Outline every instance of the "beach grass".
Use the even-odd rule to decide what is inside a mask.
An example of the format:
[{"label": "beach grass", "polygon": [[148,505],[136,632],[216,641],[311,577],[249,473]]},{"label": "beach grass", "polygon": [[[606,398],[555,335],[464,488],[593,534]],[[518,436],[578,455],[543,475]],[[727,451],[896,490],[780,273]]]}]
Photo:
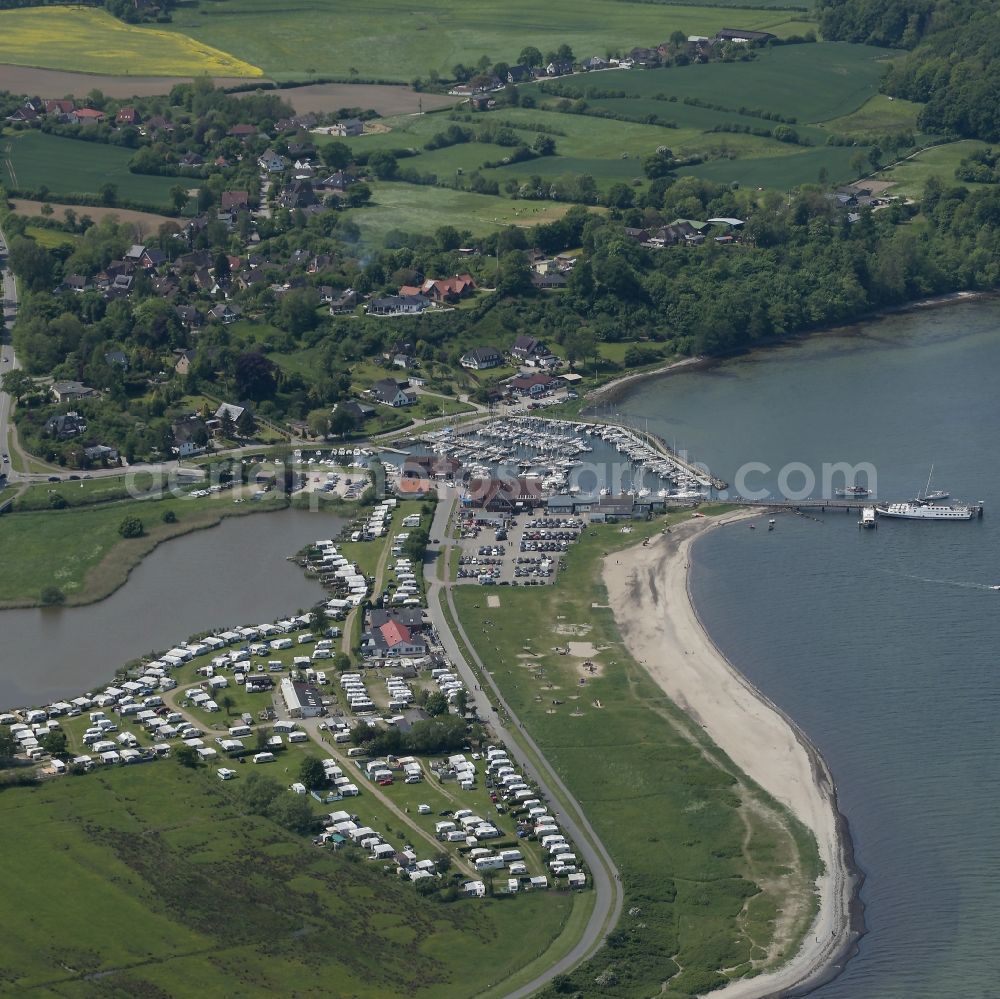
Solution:
[{"label": "beach grass", "polygon": [[[663,693],[623,646],[600,577],[601,558],[662,529],[663,521],[638,525],[627,536],[617,527],[590,527],[567,555],[568,568],[552,586],[497,590],[501,607],[488,607],[478,587],[457,586],[453,593],[463,626],[505,697],[581,805],[618,865],[625,888],[625,912],[636,908],[642,915],[621,918],[618,949],[605,949],[572,978],[578,986],[615,967],[629,967],[629,996],[656,992],[673,997],[702,991],[725,982],[719,968],[761,968],[759,943],[769,946],[768,913],[777,908],[797,908],[801,915],[783,943],[793,949],[813,916],[812,883],[818,871],[815,848],[806,829],[743,777],[692,722]],[[571,641],[593,644],[597,675],[584,669],[580,658],[553,651]]]},{"label": "beach grass", "polygon": [[84,73],[100,73],[122,76],[168,76],[201,75],[235,77],[254,77],[262,75],[260,69],[209,45],[177,32],[150,27],[129,25],[105,12],[91,7],[59,6],[0,11],[0,62],[23,66],[40,67]]},{"label": "beach grass", "polygon": [[479,994],[533,957],[567,921],[575,899],[558,892],[445,904],[420,898],[414,889],[348,849],[338,853],[314,848],[307,838],[286,832],[266,818],[242,813],[237,781],[222,786],[211,767],[191,772],[170,759],[10,789],[0,797],[4,827],[19,830],[20,848],[4,852],[0,865],[8,908],[31,897],[32,918],[12,919],[0,947],[6,991],[93,999],[110,995],[186,995],[267,997],[287,993],[290,981],[298,994],[334,994],[380,999],[401,995],[455,999]]}]

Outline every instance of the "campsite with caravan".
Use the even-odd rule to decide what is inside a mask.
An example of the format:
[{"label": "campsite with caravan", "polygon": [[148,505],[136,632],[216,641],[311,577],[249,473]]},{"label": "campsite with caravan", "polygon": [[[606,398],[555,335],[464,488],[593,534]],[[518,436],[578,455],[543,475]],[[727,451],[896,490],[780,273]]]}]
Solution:
[{"label": "campsite with caravan", "polygon": [[[894,652],[938,615],[913,611],[937,592],[955,621],[997,588],[977,561],[990,544],[929,542],[905,521],[956,520],[988,533],[984,504],[951,497],[995,492],[979,457],[960,473],[962,445],[995,438],[990,402],[1000,273],[1000,0],[557,0],[547,5],[437,2],[429,8],[308,0],[279,9],[260,0],[104,0],[88,5],[9,0],[0,11],[0,815],[6,935],[0,942],[0,993],[90,999],[262,996],[452,999],[756,999],[809,993],[930,999],[941,975],[954,993],[989,990],[997,962],[969,928],[996,922],[966,908],[991,876],[988,845],[975,840],[982,885],[969,887],[932,819],[982,811],[981,758],[901,752],[920,712],[963,688],[937,656],[933,694],[882,733],[884,760],[868,752],[866,710],[893,688],[888,668],[847,682],[822,652],[900,595]],[[954,906],[963,947],[923,947],[927,914]],[[890,430],[913,405],[939,433],[913,456],[912,426]],[[816,710],[849,692],[856,729]],[[975,799],[954,805],[932,778],[947,770],[971,776],[946,791]],[[948,636],[974,644],[993,619],[986,613]],[[922,814],[905,811],[904,788],[919,787]],[[917,876],[900,859],[941,858]]]}]

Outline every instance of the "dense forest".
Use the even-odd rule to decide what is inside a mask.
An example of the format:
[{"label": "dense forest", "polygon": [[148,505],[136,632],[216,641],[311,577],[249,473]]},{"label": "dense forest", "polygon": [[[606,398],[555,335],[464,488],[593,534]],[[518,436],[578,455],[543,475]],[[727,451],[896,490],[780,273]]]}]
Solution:
[{"label": "dense forest", "polygon": [[912,50],[889,67],[883,86],[885,93],[924,103],[919,120],[920,127],[927,131],[950,133],[992,142],[1000,139],[1000,0],[820,0],[819,15],[824,38],[873,44]]}]

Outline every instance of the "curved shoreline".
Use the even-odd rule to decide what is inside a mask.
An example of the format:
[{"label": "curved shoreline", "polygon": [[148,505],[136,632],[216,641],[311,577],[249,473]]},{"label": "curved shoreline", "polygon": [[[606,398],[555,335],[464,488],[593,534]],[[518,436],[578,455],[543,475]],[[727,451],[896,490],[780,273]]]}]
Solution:
[{"label": "curved shoreline", "polygon": [[581,414],[585,414],[594,406],[618,400],[624,390],[645,381],[705,367],[732,358],[747,355],[757,350],[772,348],[801,341],[807,338],[842,334],[862,324],[909,312],[958,304],[964,302],[996,297],[998,292],[990,290],[977,291],[958,291],[874,310],[846,323],[767,338],[741,348],[715,355],[698,355],[671,362],[646,371],[620,376],[586,393]]},{"label": "curved shoreline", "polygon": [[722,653],[704,626],[692,601],[689,586],[690,548],[710,530],[754,516],[753,511],[742,511],[715,519],[694,519],[673,527],[672,532],[649,545],[631,549],[625,566],[605,560],[604,575],[610,602],[625,643],[665,693],[690,715],[737,767],[800,820],[813,833],[824,869],[816,881],[818,910],[796,954],[783,965],[753,978],[738,980],[711,994],[722,999],[769,999],[780,996],[803,996],[837,976],[856,951],[865,927],[859,892],[864,879],[855,862],[848,822],[838,809],[835,782],[821,754],[794,721],[746,678]]}]

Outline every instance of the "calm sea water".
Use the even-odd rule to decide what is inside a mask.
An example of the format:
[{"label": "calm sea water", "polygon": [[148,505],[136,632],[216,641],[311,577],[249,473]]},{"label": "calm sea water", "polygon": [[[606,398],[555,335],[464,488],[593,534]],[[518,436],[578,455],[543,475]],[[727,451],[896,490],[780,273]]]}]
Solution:
[{"label": "calm sea water", "polygon": [[712,370],[645,383],[618,404],[621,410],[689,449],[729,482],[743,461],[759,460],[777,469],[788,462],[871,461],[877,469],[880,497],[908,498],[923,486],[933,461],[936,485],[963,499],[987,502],[983,521],[933,524],[881,521],[878,531],[859,532],[856,514],[818,514],[818,521],[781,514],[774,532],[735,525],[710,534],[696,547],[692,588],[700,614],[722,650],[764,691],[797,720],[830,762],[855,841],[858,862],[868,876],[862,892],[869,932],[843,975],[816,993],[826,999],[929,999],[1000,996],[1000,951],[995,944],[1000,908],[1000,594],[985,587],[1000,583],[1000,305],[989,300],[891,318],[841,336],[820,338],[723,364]]}]

